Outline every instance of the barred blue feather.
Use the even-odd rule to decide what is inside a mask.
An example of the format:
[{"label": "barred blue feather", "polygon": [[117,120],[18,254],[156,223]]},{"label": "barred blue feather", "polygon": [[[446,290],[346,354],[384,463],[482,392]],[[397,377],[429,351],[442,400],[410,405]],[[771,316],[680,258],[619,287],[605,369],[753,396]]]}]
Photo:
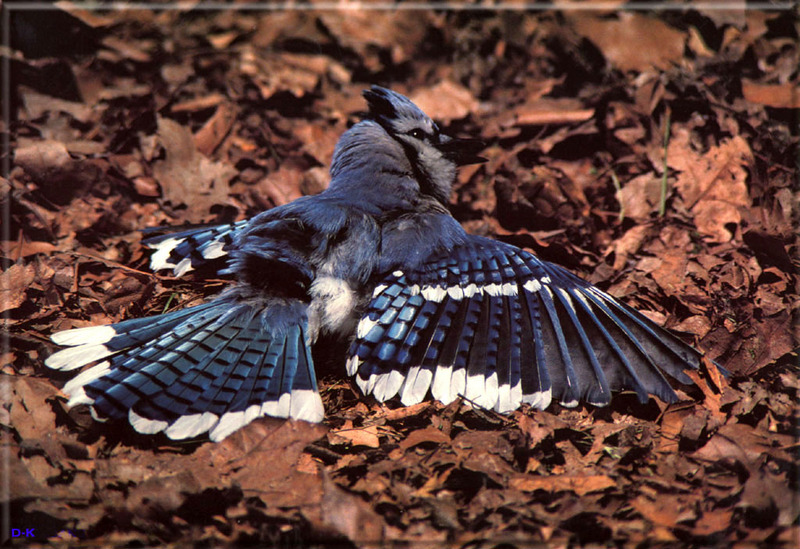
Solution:
[{"label": "barred blue feather", "polygon": [[156,270],[170,268],[176,276],[181,276],[186,273],[211,263],[215,260],[227,257],[228,249],[237,233],[248,225],[249,220],[243,220],[236,223],[204,226],[147,238],[143,240],[143,244],[154,250],[151,260],[151,269]]},{"label": "barred blue feather", "polygon": [[[191,438],[209,430],[211,440],[220,440],[254,418],[266,415],[321,421],[323,412],[309,347],[306,343],[307,321],[281,304],[262,306],[228,300],[219,300],[173,313],[101,327],[111,336],[106,342],[93,344],[105,348],[105,356],[93,353],[92,360],[106,359],[77,377],[64,389],[72,395],[72,403],[90,403],[96,415],[103,418],[129,418],[139,431],[150,434],[163,431],[173,439]],[[73,343],[97,336],[96,328],[87,328],[79,338],[72,331]],[[301,322],[276,322],[274,316],[301,318]],[[51,360],[49,366],[58,367],[58,361]]]}]

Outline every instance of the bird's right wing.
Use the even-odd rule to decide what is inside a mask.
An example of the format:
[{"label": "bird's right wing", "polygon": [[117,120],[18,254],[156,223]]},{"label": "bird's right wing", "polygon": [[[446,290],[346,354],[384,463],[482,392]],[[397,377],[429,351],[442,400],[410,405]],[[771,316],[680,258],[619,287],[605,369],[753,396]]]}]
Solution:
[{"label": "bird's right wing", "polygon": [[379,283],[357,329],[347,368],[363,391],[383,401],[399,395],[405,405],[420,402],[429,393],[446,404],[461,395],[480,406],[505,412],[518,408],[524,402],[543,409],[554,398],[569,406],[584,400],[597,405],[608,404],[613,390],[632,389],[644,403],[652,393],[668,403],[678,398],[662,372],[685,384],[692,383],[683,370],[697,368],[701,354],[634,310],[558,266],[540,260],[519,248],[474,236],[467,243],[429,259],[413,271],[396,270]]}]

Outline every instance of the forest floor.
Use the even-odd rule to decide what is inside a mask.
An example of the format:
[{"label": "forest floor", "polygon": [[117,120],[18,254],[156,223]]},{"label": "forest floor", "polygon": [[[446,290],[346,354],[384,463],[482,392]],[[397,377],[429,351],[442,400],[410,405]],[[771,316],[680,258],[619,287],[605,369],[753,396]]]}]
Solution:
[{"label": "forest floor", "polygon": [[[624,10],[614,10],[294,10],[177,8],[82,11],[64,2],[50,10],[9,9],[11,41],[0,53],[10,76],[2,189],[3,227],[0,311],[7,344],[0,354],[0,428],[10,520],[0,538],[33,528],[33,542],[94,546],[178,544],[377,545],[399,542],[466,547],[596,544],[650,546],[673,542],[706,546],[800,546],[797,332],[798,292],[798,31],[796,10],[694,10],[687,3],[662,11]],[[674,405],[621,393],[609,407],[526,409],[504,416],[464,404],[382,405],[360,395],[341,370],[320,380],[327,416],[322,425],[261,419],[219,443],[137,435],[128,425],[95,423],[83,406],[70,410],[60,389],[70,376],[48,370],[42,360],[56,349],[48,337],[57,330],[114,322],[197,303],[229,282],[149,272],[141,228],[238,220],[325,188],[336,139],[366,110],[361,91],[372,83],[406,93],[453,135],[483,138],[487,163],[462,169],[450,206],[467,230],[522,246],[577,273],[702,349],[733,374],[728,381],[706,370]]]}]

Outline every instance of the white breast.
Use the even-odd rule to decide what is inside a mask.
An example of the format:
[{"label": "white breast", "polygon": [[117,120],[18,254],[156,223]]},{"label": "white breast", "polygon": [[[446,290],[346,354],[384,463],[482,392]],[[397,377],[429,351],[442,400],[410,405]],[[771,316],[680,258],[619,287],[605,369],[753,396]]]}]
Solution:
[{"label": "white breast", "polygon": [[357,320],[353,314],[357,303],[357,296],[349,283],[341,279],[330,276],[318,276],[311,285],[309,293],[312,299],[309,309],[309,334],[315,338],[320,331],[347,336],[354,332]]}]

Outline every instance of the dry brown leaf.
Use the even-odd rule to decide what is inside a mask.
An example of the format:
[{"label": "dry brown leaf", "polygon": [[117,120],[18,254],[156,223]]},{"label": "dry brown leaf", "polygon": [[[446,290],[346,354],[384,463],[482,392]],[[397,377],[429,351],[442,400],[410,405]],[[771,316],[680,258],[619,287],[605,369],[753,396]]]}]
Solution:
[{"label": "dry brown leaf", "polygon": [[15,377],[11,385],[13,392],[13,399],[11,403],[10,415],[11,423],[23,440],[30,440],[41,439],[52,433],[55,427],[55,414],[45,400],[58,395],[58,390],[46,381],[33,378]]},{"label": "dry brown leaf", "polygon": [[639,249],[651,230],[650,226],[646,224],[639,224],[626,231],[621,237],[613,241],[604,253],[604,257],[608,257],[611,253],[615,253],[613,267],[615,271],[621,270],[628,262],[631,257],[639,251]]},{"label": "dry brown leaf", "polygon": [[336,445],[347,444],[353,446],[362,446],[374,448],[380,447],[377,424],[360,428],[355,428],[351,425],[343,428],[331,431],[328,435],[329,444]]},{"label": "dry brown leaf", "polygon": [[594,109],[587,109],[577,100],[566,98],[551,99],[547,98],[541,98],[532,103],[526,103],[514,108],[506,124],[509,125],[513,124],[518,126],[531,125],[553,125],[583,122],[591,119],[594,115]]},{"label": "dry brown leaf", "polygon": [[543,477],[520,477],[512,478],[509,483],[509,487],[525,492],[531,492],[537,490],[542,490],[550,492],[555,492],[568,491],[575,492],[579,497],[587,494],[604,490],[616,486],[614,479],[606,475],[586,475],[582,476],[560,475],[551,475]]},{"label": "dry brown leaf", "polygon": [[477,100],[469,90],[449,79],[445,79],[434,86],[426,88],[418,89],[409,97],[426,113],[434,113],[437,120],[449,121],[463,118],[477,110],[479,104]]},{"label": "dry brown leaf", "polygon": [[752,153],[748,144],[743,138],[737,136],[722,142],[719,146],[711,147],[707,153],[700,154],[692,150],[687,138],[671,140],[667,150],[668,163],[671,168],[682,171],[676,184],[687,206],[691,208],[701,200],[722,200],[738,206],[746,206],[750,203],[745,182],[747,174],[745,168],[752,159]]},{"label": "dry brown leaf", "polygon": [[[320,508],[321,522],[327,528],[357,543],[379,543],[384,537],[384,522],[381,516],[376,513],[368,503],[357,497],[344,491],[338,486],[325,474],[322,479],[322,489],[323,493]],[[313,514],[307,511],[303,514],[308,518],[312,518]]]},{"label": "dry brown leaf", "polygon": [[688,260],[687,254],[681,247],[673,246],[665,248],[659,257],[644,257],[637,263],[635,268],[640,271],[649,274],[668,295],[680,296],[684,293],[689,282],[686,277],[686,271]]},{"label": "dry brown leaf", "polygon": [[322,76],[318,70],[332,62],[327,57],[289,54],[278,57],[265,56],[248,45],[242,48],[240,56],[241,72],[251,78],[257,87],[263,99],[270,99],[278,92],[288,92],[297,97],[304,97],[312,92],[317,87]]},{"label": "dry brown leaf", "polygon": [[231,104],[227,102],[223,102],[217,108],[214,114],[194,135],[194,142],[199,152],[205,155],[211,155],[231,130],[236,117],[236,108]]},{"label": "dry brown leaf", "polygon": [[129,59],[141,63],[148,63],[151,59],[151,54],[144,50],[151,45],[143,41],[138,43],[132,40],[125,40],[113,35],[108,35],[103,38],[102,42],[104,46],[114,51],[124,59]]},{"label": "dry brown leaf", "polygon": [[554,431],[553,425],[542,423],[536,420],[537,419],[524,414],[519,414],[517,417],[517,423],[520,430],[527,435],[527,440],[529,448],[533,448],[548,436],[552,435]]},{"label": "dry brown leaf", "polygon": [[788,82],[781,84],[760,84],[746,79],[742,79],[742,91],[745,99],[751,102],[766,105],[770,107],[788,109],[795,109],[800,108],[800,89],[794,82]]},{"label": "dry brown leaf", "polygon": [[18,308],[25,302],[26,296],[26,291],[35,278],[35,269],[33,264],[18,264],[11,265],[11,266],[0,274],[0,313]]},{"label": "dry brown leaf", "polygon": [[8,257],[14,260],[41,253],[46,254],[56,250],[56,246],[48,242],[34,241],[32,242],[0,241],[0,251]]},{"label": "dry brown leaf", "polygon": [[751,325],[755,334],[744,341],[739,352],[726,366],[733,372],[744,375],[751,375],[760,369],[772,363],[777,359],[782,357],[797,347],[797,343],[793,338],[792,316],[789,310],[785,310],[765,320],[761,323]]},{"label": "dry brown leaf", "polygon": [[303,174],[300,170],[282,166],[277,171],[269,174],[255,185],[254,189],[262,195],[270,200],[276,207],[290,202],[302,196],[301,190],[303,178]]},{"label": "dry brown leaf", "polygon": [[215,107],[227,101],[224,95],[216,93],[209,94],[186,100],[173,104],[170,108],[171,111],[175,113],[182,112],[191,112],[198,111]]},{"label": "dry brown leaf", "polygon": [[659,426],[660,432],[658,451],[668,454],[678,453],[679,444],[679,434],[682,432],[686,418],[691,416],[693,412],[693,407],[688,408],[684,405],[672,404],[664,413]]},{"label": "dry brown leaf", "polygon": [[683,496],[676,496],[668,494],[659,494],[658,498],[653,501],[641,495],[631,502],[632,508],[646,519],[655,525],[670,528],[675,528],[682,522],[694,519],[696,515],[691,507],[690,498]]},{"label": "dry brown leaf", "polygon": [[222,50],[226,49],[235,40],[241,35],[238,31],[230,31],[207,36],[209,42],[215,49]]},{"label": "dry brown leaf", "polygon": [[88,123],[92,118],[93,114],[100,114],[102,107],[93,108],[85,103],[69,101],[38,93],[32,90],[23,87],[20,92],[29,118],[34,119],[39,118],[50,112],[65,112],[77,120],[83,123]]},{"label": "dry brown leaf", "polygon": [[169,201],[174,205],[187,204],[188,219],[198,221],[208,215],[211,205],[227,203],[228,183],[236,173],[236,169],[224,162],[213,162],[199,152],[194,143],[194,138],[190,131],[173,120],[158,117],[158,138],[165,150],[165,159],[153,162],[153,174],[161,186],[164,200]]},{"label": "dry brown leaf", "polygon": [[694,315],[687,318],[678,324],[672,327],[673,330],[683,332],[694,334],[701,338],[705,336],[711,329],[711,324],[708,318],[703,315]]},{"label": "dry brown leaf", "polygon": [[342,127],[327,127],[320,124],[304,124],[292,129],[299,140],[303,142],[303,148],[323,166],[329,166],[332,159],[334,148],[342,132]]},{"label": "dry brown leaf", "polygon": [[702,200],[695,205],[692,209],[692,213],[694,214],[696,227],[700,233],[709,236],[713,242],[725,242],[730,240],[734,235],[729,226],[738,226],[742,219],[742,217],[738,206],[722,200]]},{"label": "dry brown leaf", "polygon": [[696,522],[695,526],[692,530],[695,535],[702,536],[709,536],[720,532],[733,526],[733,510],[716,510],[703,512]]},{"label": "dry brown leaf", "polygon": [[213,476],[219,477],[228,476],[237,481],[244,490],[259,492],[267,481],[276,482],[292,474],[294,468],[306,446],[324,436],[327,431],[325,426],[298,421],[264,418],[255,421],[232,434],[220,443],[205,445],[196,452],[193,457],[197,467],[209,468],[203,472],[212,476],[203,478],[213,483]]},{"label": "dry brown leaf", "polygon": [[53,3],[53,5],[69,13],[87,25],[94,28],[98,28],[110,26],[114,23],[113,19],[99,14],[95,11],[80,8],[80,5],[70,1],[62,0]]},{"label": "dry brown leaf", "polygon": [[398,450],[405,451],[418,445],[424,443],[445,444],[451,444],[451,438],[436,427],[431,426],[424,429],[416,430],[412,431],[400,444]]},{"label": "dry brown leaf", "polygon": [[661,182],[652,174],[643,174],[632,179],[624,184],[620,190],[616,192],[616,197],[620,204],[621,213],[626,217],[639,221],[647,221],[656,210],[657,210],[661,194]]},{"label": "dry brown leaf", "polygon": [[16,149],[14,156],[15,163],[23,168],[35,181],[44,181],[69,170],[72,165],[72,160],[65,145],[59,141],[47,140],[41,140],[23,144]]},{"label": "dry brown leaf", "polygon": [[748,467],[754,467],[757,461],[764,453],[766,449],[766,442],[751,426],[739,423],[723,425],[718,431],[702,448],[691,454],[693,458],[705,461],[736,460]]},{"label": "dry brown leaf", "polygon": [[727,225],[731,224],[738,225],[742,220],[741,210],[751,204],[746,183],[747,173],[746,167],[752,160],[752,154],[749,146],[743,138],[736,136],[712,148],[706,154],[698,155],[683,143],[670,143],[668,150],[669,165],[681,171],[675,184],[687,206],[693,213],[698,230],[718,242],[725,242],[731,239],[733,235]]},{"label": "dry brown leaf", "polygon": [[725,422],[727,418],[726,414],[720,410],[722,397],[722,393],[712,389],[698,371],[686,369],[685,374],[702,390],[704,397],[703,404],[715,421],[710,423],[709,427],[715,427]]},{"label": "dry brown leaf", "polygon": [[423,23],[434,14],[426,12],[411,11],[386,12],[362,9],[349,9],[345,11],[338,10],[321,12],[318,18],[338,43],[357,52],[367,66],[373,69],[379,69],[382,65],[375,49],[381,48],[389,51],[393,62],[398,64],[408,60],[423,37],[427,25]]},{"label": "dry brown leaf", "polygon": [[683,58],[684,43],[686,38],[683,33],[652,16],[630,11],[622,11],[617,14],[618,20],[604,20],[592,15],[572,15],[576,31],[594,42],[613,66],[623,71],[645,72],[654,69],[667,69],[673,64],[678,64]]}]

